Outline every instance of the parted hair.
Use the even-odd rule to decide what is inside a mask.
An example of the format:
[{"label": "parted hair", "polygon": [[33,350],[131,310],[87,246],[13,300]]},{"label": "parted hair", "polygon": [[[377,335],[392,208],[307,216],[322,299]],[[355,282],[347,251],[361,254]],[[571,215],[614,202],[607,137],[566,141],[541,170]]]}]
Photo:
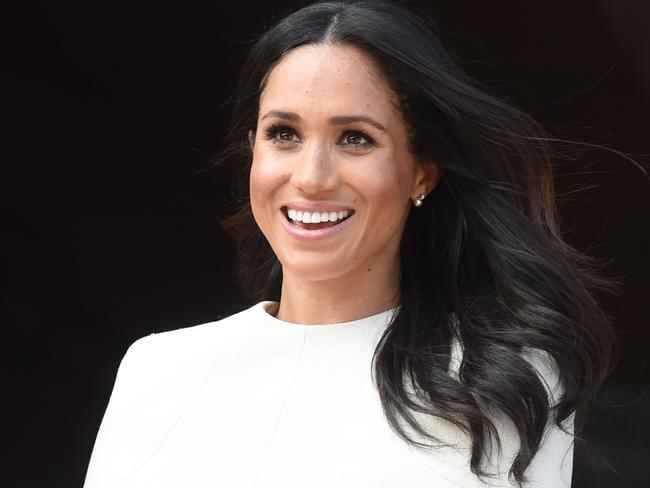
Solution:
[{"label": "parted hair", "polygon": [[[561,424],[577,411],[576,432],[580,431],[584,416],[609,368],[612,340],[610,321],[594,297],[612,287],[600,274],[599,263],[569,246],[562,237],[553,182],[554,156],[543,129],[531,117],[478,86],[454,62],[428,23],[405,7],[379,0],[313,3],[280,20],[256,41],[245,63],[234,97],[228,147],[215,161],[222,165],[235,164],[241,172],[237,210],[224,223],[236,238],[242,286],[251,300],[279,300],[282,277],[281,265],[252,217],[248,184],[252,155],[247,133],[256,130],[260,95],[269,73],[288,51],[306,44],[330,43],[353,46],[370,55],[392,86],[408,128],[412,153],[419,162],[435,162],[443,172],[439,182],[420,208],[411,209],[400,244],[400,305],[374,352],[372,369],[388,424],[406,441],[418,446],[425,445],[404,429],[403,421],[434,444],[440,441],[425,430],[413,415],[414,411],[449,420],[471,438],[471,470],[480,477],[492,474],[486,462],[488,447],[500,439],[490,411],[509,417],[519,436],[520,445],[509,474],[518,483],[525,481],[525,472],[540,446],[547,422]],[[554,363],[561,394],[553,401],[533,366],[523,357],[526,350],[542,351]],[[448,374],[453,341],[462,343],[462,360],[457,375]],[[408,384],[416,385],[417,399],[409,393]]]}]

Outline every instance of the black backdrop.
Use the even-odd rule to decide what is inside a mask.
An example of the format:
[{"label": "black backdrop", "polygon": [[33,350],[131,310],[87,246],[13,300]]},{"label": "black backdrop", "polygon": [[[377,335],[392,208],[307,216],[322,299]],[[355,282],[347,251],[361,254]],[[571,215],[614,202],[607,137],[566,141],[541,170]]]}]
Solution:
[{"label": "black backdrop", "polygon": [[[226,102],[249,43],[270,21],[291,8],[290,2],[187,3],[33,2],[5,8],[4,117],[7,124],[0,182],[0,248],[2,255],[2,452],[0,456],[0,487],[80,487],[98,426],[109,396],[119,360],[132,340],[150,333],[210,321],[240,309],[243,303],[233,279],[234,257],[232,244],[218,225],[232,180],[195,173],[221,145],[229,111]],[[460,57],[466,70],[533,114],[554,135],[639,154],[650,153],[648,118],[650,111],[650,3],[643,0],[499,1],[441,0],[428,3],[447,44]],[[568,240],[579,249],[612,262],[608,273],[626,277],[622,294],[603,303],[620,330],[619,363],[601,396],[586,433],[596,453],[603,454],[612,467],[596,469],[576,460],[574,487],[649,487],[650,403],[644,393],[649,386],[647,307],[650,296],[649,275],[648,182],[634,166],[606,152],[586,151],[581,160],[562,163],[557,179]]]}]

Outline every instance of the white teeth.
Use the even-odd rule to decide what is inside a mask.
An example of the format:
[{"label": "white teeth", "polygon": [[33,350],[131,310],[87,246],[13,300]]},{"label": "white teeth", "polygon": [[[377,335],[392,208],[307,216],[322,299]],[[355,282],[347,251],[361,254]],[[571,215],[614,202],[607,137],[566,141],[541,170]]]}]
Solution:
[{"label": "white teeth", "polygon": [[287,210],[287,215],[291,220],[306,223],[334,222],[338,220],[342,220],[348,217],[350,211],[346,210],[335,212],[305,212],[289,208]]}]

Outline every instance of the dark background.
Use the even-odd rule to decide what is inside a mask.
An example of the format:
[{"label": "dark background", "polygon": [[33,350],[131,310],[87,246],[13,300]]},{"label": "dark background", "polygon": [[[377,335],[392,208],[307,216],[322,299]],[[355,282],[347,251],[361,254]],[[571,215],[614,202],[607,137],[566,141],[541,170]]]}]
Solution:
[{"label": "dark background", "polygon": [[[186,3],[33,2],[5,9],[3,116],[7,124],[0,182],[0,214],[2,365],[0,487],[80,487],[92,447],[121,356],[132,341],[147,334],[213,320],[241,309],[242,300],[233,282],[234,248],[219,225],[232,181],[227,175],[218,178],[197,172],[221,146],[229,112],[226,102],[251,39],[291,7],[289,2]],[[650,4],[647,0],[481,1],[428,1],[446,43],[462,59],[465,70],[532,114],[556,137],[597,144],[639,155],[650,153]],[[581,456],[576,462],[573,487],[650,487],[650,402],[646,393],[650,383],[648,309],[650,185],[641,172],[626,160],[603,150],[584,152],[579,160],[567,159],[559,166],[557,181],[568,241],[583,252],[610,261],[607,274],[624,277],[625,288],[603,304],[619,330],[618,366],[602,392],[586,433],[595,453],[603,455],[611,467],[589,467]]]}]

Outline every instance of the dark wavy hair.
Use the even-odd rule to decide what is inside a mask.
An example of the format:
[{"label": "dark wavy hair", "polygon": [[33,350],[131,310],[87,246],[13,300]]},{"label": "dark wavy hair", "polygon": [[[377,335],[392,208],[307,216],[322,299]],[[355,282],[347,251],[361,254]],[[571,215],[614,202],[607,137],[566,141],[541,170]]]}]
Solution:
[{"label": "dark wavy hair", "polygon": [[[237,240],[242,283],[251,300],[279,300],[282,272],[280,263],[254,221],[248,196],[248,180],[252,156],[247,134],[256,130],[260,94],[270,70],[292,49],[307,44],[330,43],[354,46],[372,57],[394,89],[410,133],[412,151],[418,161],[435,161],[442,170],[442,178],[422,207],[409,214],[400,244],[400,308],[379,342],[373,358],[373,372],[386,417],[392,428],[408,443],[424,446],[404,430],[402,420],[428,439],[437,441],[413,416],[413,410],[446,419],[471,436],[471,470],[480,477],[489,475],[484,465],[489,444],[500,441],[490,412],[496,411],[512,420],[521,442],[509,473],[519,484],[539,447],[548,421],[559,425],[577,411],[576,432],[609,368],[612,340],[610,321],[595,299],[597,292],[610,290],[612,283],[599,276],[598,263],[567,245],[562,239],[556,211],[551,147],[542,129],[531,117],[479,88],[458,68],[425,21],[405,8],[383,1],[319,2],[296,11],[268,30],[252,47],[236,91],[228,147],[216,161],[221,164],[236,163],[241,169],[237,212],[224,222]],[[524,354],[530,349],[541,351],[554,360],[562,394],[554,401]],[[449,375],[452,344],[457,339],[463,347],[459,375]],[[408,381],[417,387],[417,402],[408,392]]]}]

